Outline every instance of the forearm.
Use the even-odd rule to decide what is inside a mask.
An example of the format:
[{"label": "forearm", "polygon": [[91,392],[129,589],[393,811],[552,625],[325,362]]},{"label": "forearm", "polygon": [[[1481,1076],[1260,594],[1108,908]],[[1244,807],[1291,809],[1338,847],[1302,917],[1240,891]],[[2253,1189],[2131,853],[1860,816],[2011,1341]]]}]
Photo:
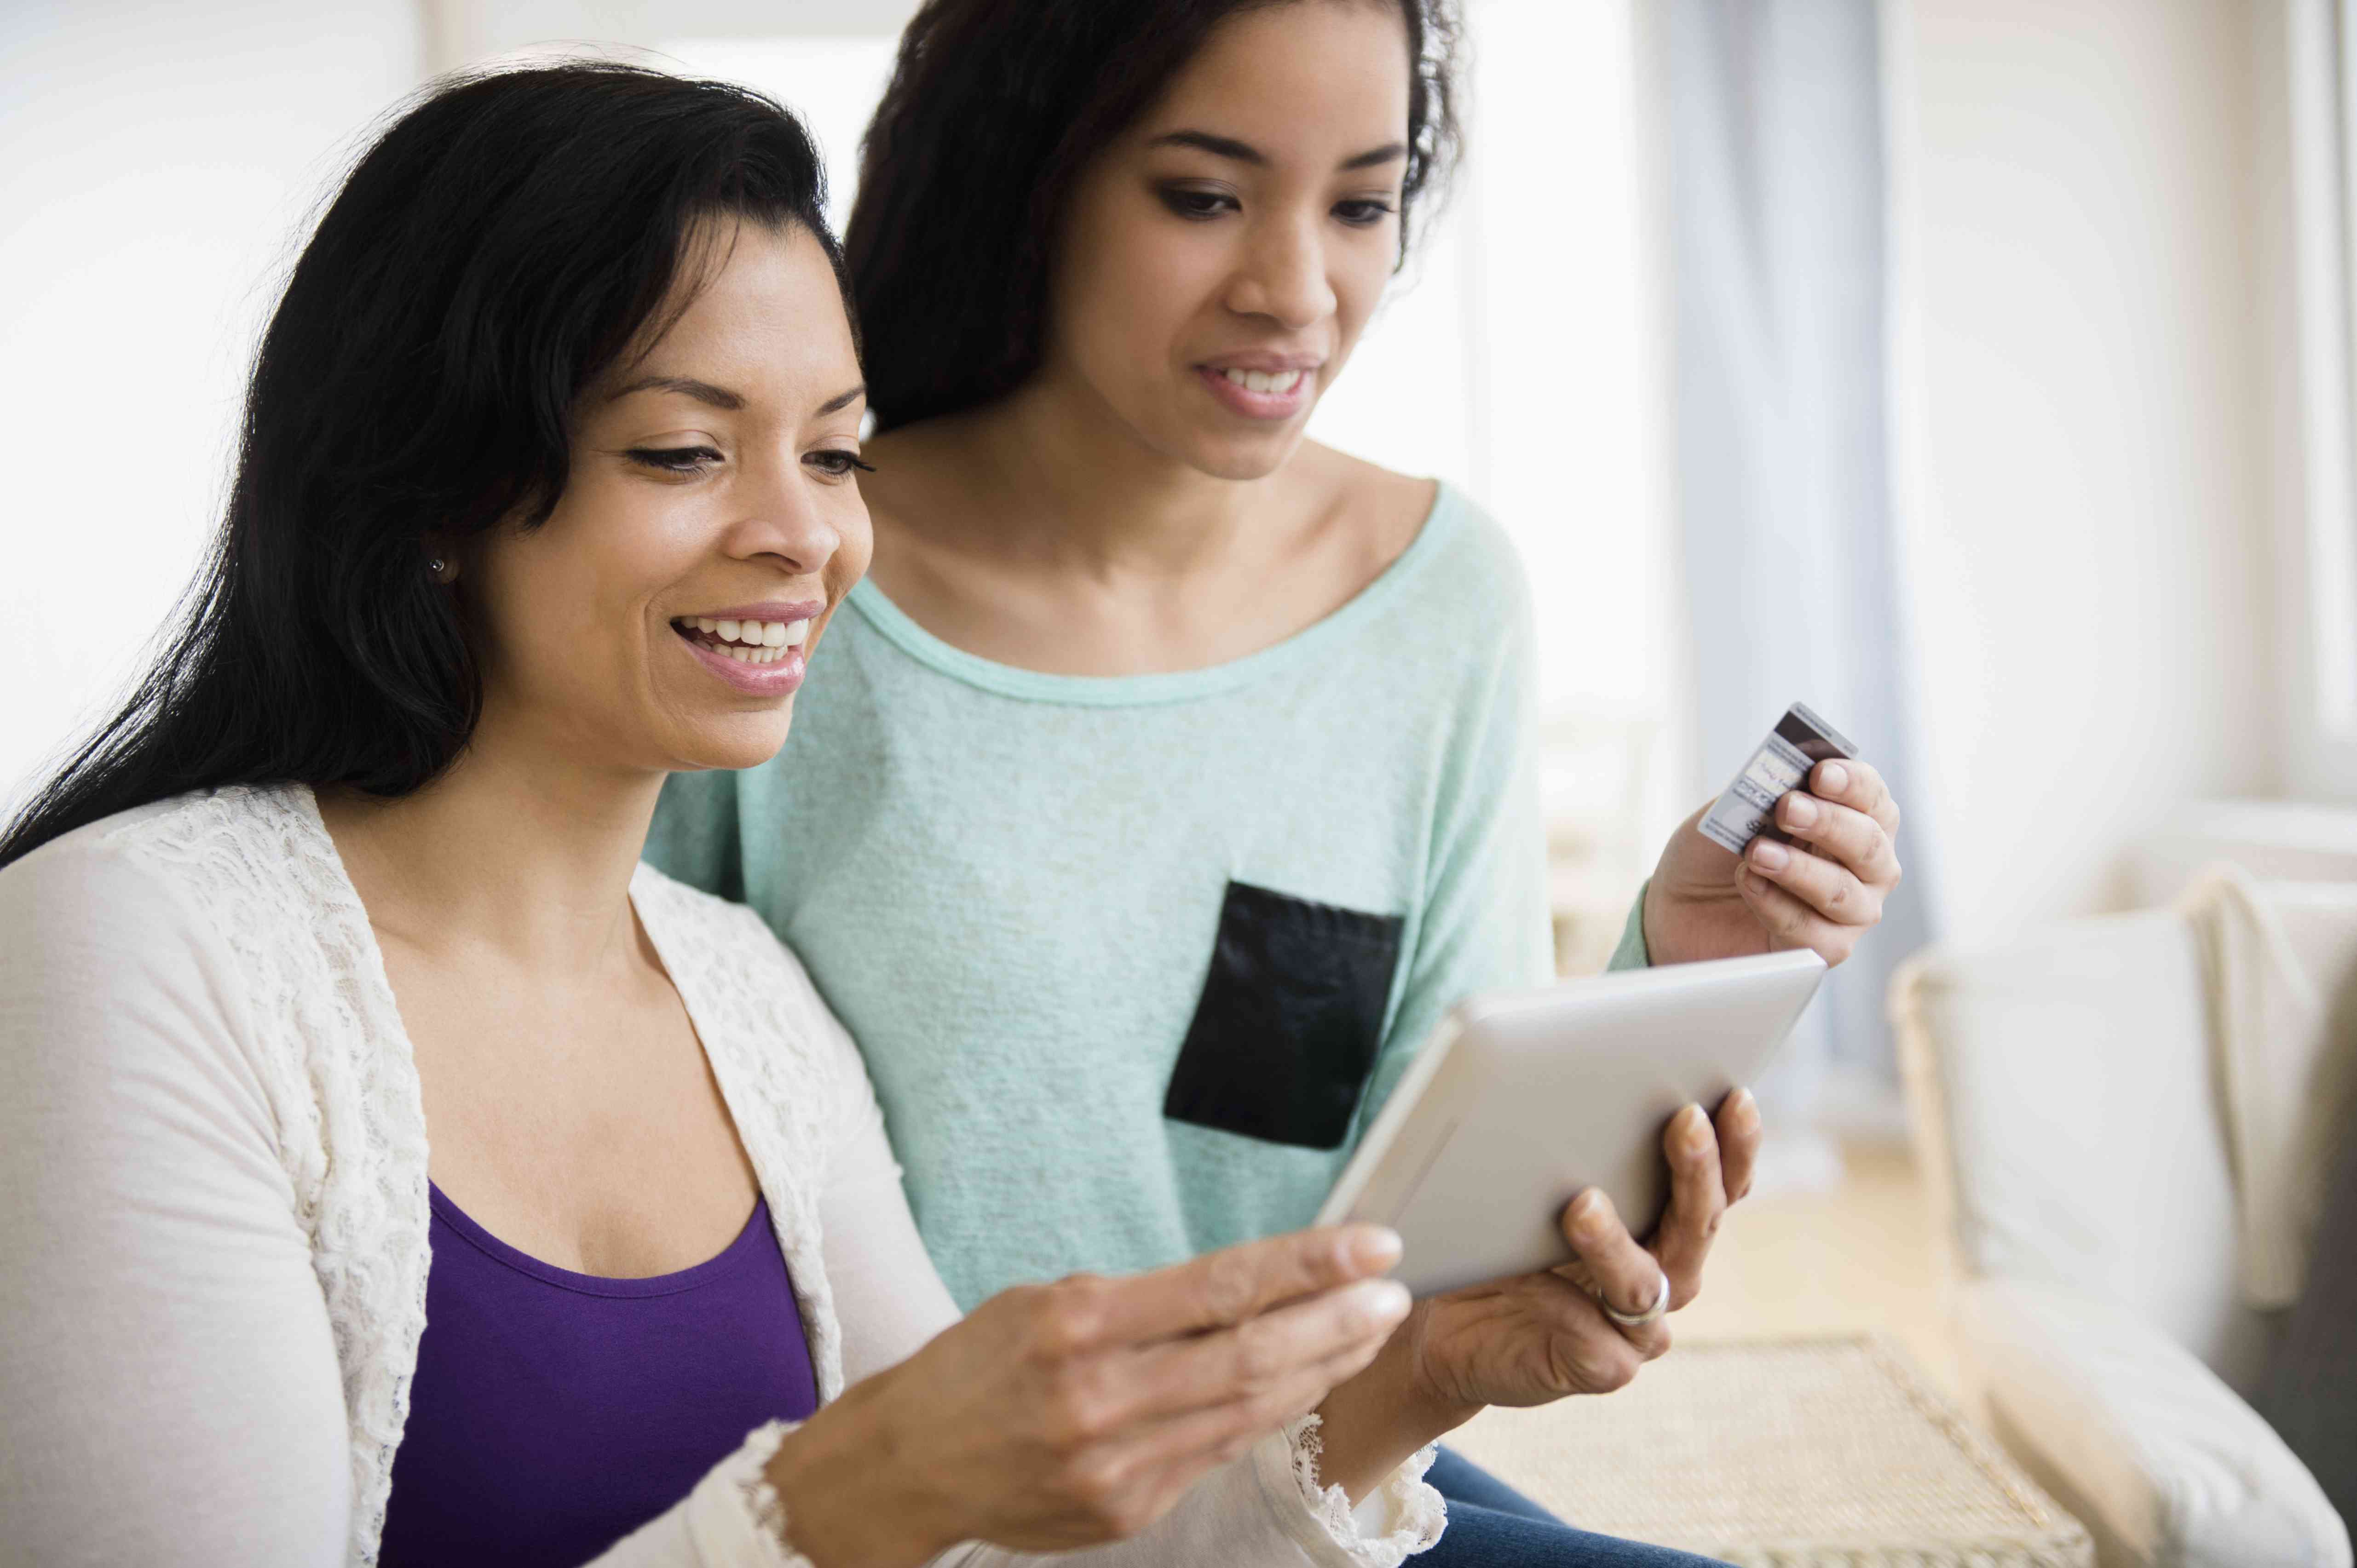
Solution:
[{"label": "forearm", "polygon": [[1320,1425],[1319,1478],[1324,1485],[1340,1485],[1355,1505],[1418,1451],[1469,1419],[1483,1407],[1434,1397],[1417,1374],[1416,1358],[1432,1306],[1421,1302],[1365,1370],[1332,1390],[1318,1408]]}]

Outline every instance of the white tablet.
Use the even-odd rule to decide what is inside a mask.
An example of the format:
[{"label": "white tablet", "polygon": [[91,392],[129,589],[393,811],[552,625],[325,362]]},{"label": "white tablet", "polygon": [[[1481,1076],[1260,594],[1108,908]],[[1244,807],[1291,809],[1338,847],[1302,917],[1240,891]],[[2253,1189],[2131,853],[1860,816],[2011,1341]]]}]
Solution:
[{"label": "white tablet", "polygon": [[1317,1219],[1319,1225],[1367,1219],[1390,1225],[1405,1243],[1397,1276],[1418,1297],[1561,1264],[1571,1256],[1558,1227],[1565,1206],[1587,1187],[1602,1187],[1634,1235],[1644,1240],[1667,1205],[1668,1173],[1661,1141],[1669,1118],[1690,1101],[1714,1112],[1727,1092],[1753,1080],[1784,1040],[1826,971],[1815,953],[1805,950],[1615,973],[1535,991],[1477,996],[1458,1006],[1404,1078],[1350,1161]]}]

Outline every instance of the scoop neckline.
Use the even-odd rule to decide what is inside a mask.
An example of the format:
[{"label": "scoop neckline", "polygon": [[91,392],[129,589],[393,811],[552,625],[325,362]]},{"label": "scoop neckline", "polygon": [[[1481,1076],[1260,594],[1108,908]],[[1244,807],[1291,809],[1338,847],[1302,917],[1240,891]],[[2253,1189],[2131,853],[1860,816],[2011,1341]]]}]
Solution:
[{"label": "scoop neckline", "polygon": [[[687,1269],[656,1276],[616,1278],[578,1273],[545,1262],[506,1243],[478,1224],[427,1176],[428,1219],[437,1218],[489,1259],[541,1282],[585,1294],[621,1297],[658,1296],[694,1288],[728,1267],[753,1231],[775,1228],[759,1223],[770,1217],[767,1188],[758,1188],[755,1208],[735,1238],[715,1256]],[[382,946],[331,831],[327,827],[315,787],[300,782],[282,787],[287,790],[303,835],[311,837],[335,872],[333,897],[341,912],[354,922],[357,940],[369,963],[364,984],[371,1003],[382,1011],[382,1029],[396,1042],[423,1134],[422,1090],[415,1076],[414,1050],[385,968]],[[642,859],[633,867],[626,897],[635,918],[651,943],[688,1017],[705,1061],[712,1059],[706,1032],[694,1000],[682,985],[655,923],[650,921],[640,895],[649,878],[662,875]]]},{"label": "scoop neckline", "polygon": [[699,1287],[731,1270],[767,1215],[767,1195],[759,1195],[749,1216],[731,1240],[712,1257],[684,1269],[653,1276],[615,1277],[579,1273],[546,1262],[504,1241],[480,1225],[429,1178],[428,1188],[432,1212],[468,1243],[493,1262],[542,1283],[579,1294],[615,1297],[649,1297],[678,1294]]},{"label": "scoop neckline", "polygon": [[1190,701],[1224,693],[1274,674],[1312,656],[1384,608],[1426,559],[1441,550],[1462,509],[1459,493],[1445,481],[1437,481],[1434,499],[1410,544],[1352,597],[1319,619],[1270,646],[1229,660],[1192,670],[1120,676],[1075,675],[1040,671],[992,660],[958,648],[922,628],[870,580],[863,578],[845,597],[863,619],[900,650],[938,673],[996,694],[1030,702],[1091,707],[1150,705]]}]

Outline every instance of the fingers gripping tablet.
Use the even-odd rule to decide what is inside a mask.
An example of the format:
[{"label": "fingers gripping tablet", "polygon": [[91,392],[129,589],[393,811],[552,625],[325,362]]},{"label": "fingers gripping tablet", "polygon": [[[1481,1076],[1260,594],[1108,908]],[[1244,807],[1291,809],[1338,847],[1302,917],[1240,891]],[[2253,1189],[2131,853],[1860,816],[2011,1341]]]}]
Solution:
[{"label": "fingers gripping tablet", "polygon": [[1396,1276],[1419,1297],[1557,1265],[1570,1257],[1559,1223],[1566,1206],[1587,1187],[1600,1187],[1639,1240],[1659,1223],[1670,1186],[1662,1137],[1670,1119],[1690,1101],[1712,1110],[1736,1087],[1752,1080],[1781,1044],[1826,970],[1817,954],[1805,950],[1611,974],[1538,991],[1478,996],[1459,1005],[1394,1091],[1331,1192],[1317,1223],[1364,1220],[1391,1226],[1405,1248]]}]

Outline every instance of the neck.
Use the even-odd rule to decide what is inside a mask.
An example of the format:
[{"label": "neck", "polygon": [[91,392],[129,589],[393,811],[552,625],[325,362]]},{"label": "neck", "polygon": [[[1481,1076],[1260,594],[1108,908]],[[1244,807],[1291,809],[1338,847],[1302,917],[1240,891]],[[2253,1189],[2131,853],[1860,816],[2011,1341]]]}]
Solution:
[{"label": "neck", "polygon": [[1159,575],[1177,575],[1228,559],[1239,534],[1267,500],[1284,470],[1254,479],[1222,479],[1148,446],[1090,388],[1076,378],[1044,370],[1021,388],[977,414],[969,435],[1003,502],[995,538],[1042,561],[1096,575],[1145,571]]},{"label": "neck", "polygon": [[432,784],[396,800],[382,801],[350,791],[321,792],[321,811],[378,932],[429,952],[468,951],[547,972],[587,972],[635,951],[636,930],[627,895],[665,775],[656,770],[584,767],[518,736],[488,707],[459,761]]}]

